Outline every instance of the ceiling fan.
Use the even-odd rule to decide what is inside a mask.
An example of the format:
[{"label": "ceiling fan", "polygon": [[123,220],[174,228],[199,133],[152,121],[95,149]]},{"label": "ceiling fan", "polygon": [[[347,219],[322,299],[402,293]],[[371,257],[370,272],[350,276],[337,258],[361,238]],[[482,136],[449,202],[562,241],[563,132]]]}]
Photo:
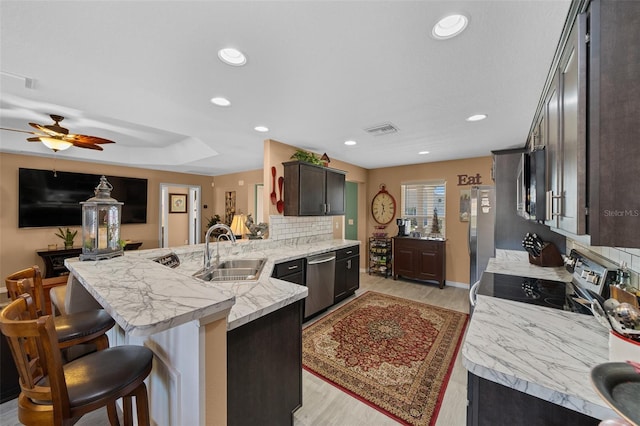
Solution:
[{"label": "ceiling fan", "polygon": [[30,126],[40,131],[41,133],[16,129],[0,128],[1,130],[5,130],[25,133],[37,135],[26,139],[30,142],[41,142],[46,146],[55,152],[67,149],[72,146],[83,148],[98,150],[103,151],[101,144],[116,143],[113,141],[94,136],[75,134],[70,134],[68,129],[63,127],[59,124],[64,118],[63,116],[51,114],[50,116],[55,124],[44,125],[33,123],[29,123]]}]

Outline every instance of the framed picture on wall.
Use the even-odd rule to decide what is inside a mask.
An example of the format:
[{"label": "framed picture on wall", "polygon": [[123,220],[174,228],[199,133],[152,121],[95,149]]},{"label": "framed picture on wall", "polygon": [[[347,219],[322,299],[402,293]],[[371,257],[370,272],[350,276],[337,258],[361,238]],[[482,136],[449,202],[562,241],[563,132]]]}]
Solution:
[{"label": "framed picture on wall", "polygon": [[169,213],[187,213],[187,194],[173,194],[169,193]]}]

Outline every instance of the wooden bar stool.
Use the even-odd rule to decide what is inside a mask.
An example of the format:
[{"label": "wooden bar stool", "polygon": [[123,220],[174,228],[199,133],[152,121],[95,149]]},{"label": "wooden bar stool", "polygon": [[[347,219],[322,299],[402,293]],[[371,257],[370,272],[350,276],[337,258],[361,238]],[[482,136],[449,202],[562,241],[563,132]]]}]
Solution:
[{"label": "wooden bar stool", "polygon": [[20,376],[21,393],[18,398],[18,419],[26,426],[73,425],[84,415],[106,405],[111,425],[119,425],[115,403],[118,399],[123,398],[125,425],[132,425],[131,398],[135,396],[138,425],[149,425],[148,398],[144,380],[151,371],[153,354],[148,348],[141,346],[119,346],[92,353],[65,364],[62,363],[59,343],[52,316],[47,315],[34,319],[23,320],[33,308],[33,302],[29,294],[23,294],[0,312],[0,329],[7,338]]},{"label": "wooden bar stool", "polygon": [[[82,344],[93,344],[97,350],[106,349],[109,345],[108,337],[105,333],[114,326],[115,322],[107,312],[102,309],[93,310],[55,317],[54,323],[61,349],[65,349]],[[9,296],[12,300],[16,300],[22,293],[28,293],[34,301],[33,311],[35,315],[31,319],[44,315],[45,311],[44,293],[42,283],[42,277],[38,266],[33,267],[22,270],[8,276],[5,281]]]}]

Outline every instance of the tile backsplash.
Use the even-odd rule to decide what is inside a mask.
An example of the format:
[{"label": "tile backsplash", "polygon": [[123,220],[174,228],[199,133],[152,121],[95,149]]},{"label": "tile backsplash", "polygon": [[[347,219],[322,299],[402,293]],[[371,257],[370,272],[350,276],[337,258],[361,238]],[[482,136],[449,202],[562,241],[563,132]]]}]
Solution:
[{"label": "tile backsplash", "polygon": [[640,249],[634,248],[605,247],[601,246],[592,246],[567,238],[567,254],[573,248],[579,251],[590,251],[597,254],[619,266],[624,260],[631,272],[631,283],[636,289],[640,289]]},{"label": "tile backsplash", "polygon": [[331,216],[323,216],[301,217],[291,216],[271,215],[269,218],[269,239],[274,240],[281,240],[304,237],[324,236],[327,235],[331,238],[333,233],[332,226],[333,221]]}]

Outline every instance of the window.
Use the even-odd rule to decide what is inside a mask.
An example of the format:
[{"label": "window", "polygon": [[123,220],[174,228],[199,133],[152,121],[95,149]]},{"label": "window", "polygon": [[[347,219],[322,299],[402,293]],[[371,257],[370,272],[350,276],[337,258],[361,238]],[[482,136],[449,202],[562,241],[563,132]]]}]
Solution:
[{"label": "window", "polygon": [[[411,220],[412,230],[419,232],[424,236],[432,234],[439,234],[443,237],[445,236],[446,202],[446,181],[430,181],[428,182],[419,182],[401,185],[401,209],[402,217]],[[439,224],[439,233],[438,226],[434,227],[434,219],[436,211]]]}]

